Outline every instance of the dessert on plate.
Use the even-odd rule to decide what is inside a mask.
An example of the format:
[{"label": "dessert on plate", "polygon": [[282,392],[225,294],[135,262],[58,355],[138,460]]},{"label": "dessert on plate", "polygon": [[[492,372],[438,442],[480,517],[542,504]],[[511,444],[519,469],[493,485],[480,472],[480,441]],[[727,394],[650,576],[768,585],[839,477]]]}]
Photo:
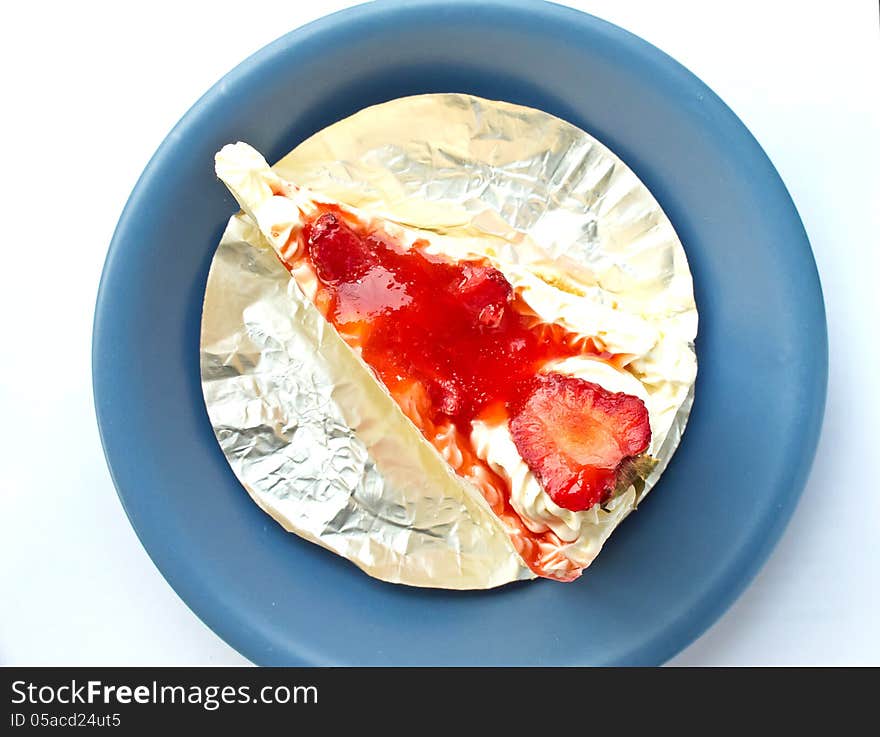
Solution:
[{"label": "dessert on plate", "polygon": [[[429,496],[446,487],[467,508],[469,536],[486,536],[482,559],[468,563],[463,550],[461,565],[492,566],[492,556],[504,557],[509,551],[526,576],[572,581],[593,561],[609,535],[643,495],[677,410],[687,401],[697,365],[689,342],[678,334],[665,334],[658,325],[592,284],[589,272],[576,264],[550,259],[540,246],[523,239],[511,249],[489,239],[458,239],[404,225],[332,199],[282,178],[247,144],[226,145],[216,156],[216,171],[243,209],[242,219],[270,246],[291,277],[290,298],[317,334],[330,330],[340,340],[335,352],[348,367],[347,421],[368,444],[370,457],[390,475],[406,467],[410,481],[407,494]],[[357,409],[359,392],[390,401],[382,414],[403,416],[380,430]],[[407,549],[402,549],[397,566],[407,566]]]}]

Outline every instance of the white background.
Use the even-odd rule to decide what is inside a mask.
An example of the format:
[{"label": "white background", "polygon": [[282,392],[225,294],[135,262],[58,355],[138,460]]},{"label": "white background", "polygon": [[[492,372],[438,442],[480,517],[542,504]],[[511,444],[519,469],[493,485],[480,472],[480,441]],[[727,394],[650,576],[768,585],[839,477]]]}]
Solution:
[{"label": "white background", "polygon": [[[116,220],[143,167],[173,124],[209,86],[241,60],[284,32],[351,3],[312,1],[193,2],[152,0],[148,3],[15,3],[4,8],[0,45],[3,72],[0,169],[2,204],[0,290],[0,664],[239,664],[247,662],[194,617],[154,568],[126,520],[106,470],[95,425],[90,388],[90,331],[100,271]],[[710,85],[749,126],[780,171],[805,222],[823,280],[830,329],[831,369],[827,414],[816,463],[804,496],[780,544],[751,587],[715,626],[671,662],[677,665],[738,664],[880,664],[880,506],[875,437],[880,430],[877,381],[878,251],[880,236],[880,95],[880,24],[876,0],[789,2],[750,0],[737,2],[587,0],[572,4],[631,30],[671,54]]]}]

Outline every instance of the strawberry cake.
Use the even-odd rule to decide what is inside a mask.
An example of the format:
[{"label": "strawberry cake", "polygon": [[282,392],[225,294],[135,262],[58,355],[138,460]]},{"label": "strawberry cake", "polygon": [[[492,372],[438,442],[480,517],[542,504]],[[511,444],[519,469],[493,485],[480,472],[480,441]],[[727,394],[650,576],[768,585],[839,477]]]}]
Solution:
[{"label": "strawberry cake", "polygon": [[657,450],[669,434],[671,419],[693,382],[697,364],[687,343],[612,301],[600,300],[541,258],[540,248],[522,247],[514,257],[490,244],[458,243],[349,206],[281,178],[252,147],[241,143],[225,146],[216,156],[216,171],[292,277],[302,297],[315,308],[409,420],[412,429],[438,453],[467,492],[479,496],[532,576],[571,582],[591,563],[614,528],[636,505],[656,464]]}]

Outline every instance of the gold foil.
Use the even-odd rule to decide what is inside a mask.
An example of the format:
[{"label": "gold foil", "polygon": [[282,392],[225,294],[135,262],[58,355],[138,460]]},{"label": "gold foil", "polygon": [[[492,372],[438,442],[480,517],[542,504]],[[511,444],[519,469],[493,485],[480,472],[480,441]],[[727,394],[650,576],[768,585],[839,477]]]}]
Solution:
[{"label": "gold foil", "polygon": [[[231,219],[212,262],[204,302],[201,348],[203,391],[212,425],[229,464],[253,499],[285,528],[340,554],[376,578],[411,585],[450,588],[487,588],[533,576],[478,493],[462,483],[415,430],[390,397],[302,294],[249,218],[241,212]],[[633,491],[595,542],[596,553],[612,530],[657,481],[680,440],[692,402],[695,367],[692,344],[698,322],[684,250],[668,220],[647,189],[617,157],[583,131],[541,111],[457,94],[408,97],[366,109],[314,135],[273,167],[283,178],[402,224],[436,233],[463,251],[492,249],[511,261],[545,260],[555,274],[573,274],[571,289],[645,319],[662,332],[672,349],[642,370],[650,392],[678,386],[651,447],[658,463],[640,492]]]}]

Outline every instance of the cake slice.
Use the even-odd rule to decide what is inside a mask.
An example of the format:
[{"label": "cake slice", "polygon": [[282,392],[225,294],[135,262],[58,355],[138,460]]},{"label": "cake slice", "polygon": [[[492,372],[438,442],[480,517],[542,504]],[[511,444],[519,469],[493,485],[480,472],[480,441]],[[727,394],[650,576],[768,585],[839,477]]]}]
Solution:
[{"label": "cake slice", "polygon": [[[652,387],[641,380],[632,365],[652,352],[662,337],[651,323],[580,295],[560,291],[547,276],[548,264],[535,259],[532,248],[519,260],[504,260],[491,248],[460,247],[451,239],[412,229],[342,204],[279,178],[255,149],[240,142],[223,148],[216,156],[216,171],[287,268],[299,291],[333,329],[374,387],[389,396],[410,423],[397,426],[396,432],[417,436],[449,470],[464,495],[493,517],[528,570],[535,575],[567,582],[578,577],[595,557],[608,535],[635,505],[644,479],[653,467],[651,452],[660,440],[652,431]],[[422,486],[411,493],[433,493],[438,473],[425,469]]]}]

